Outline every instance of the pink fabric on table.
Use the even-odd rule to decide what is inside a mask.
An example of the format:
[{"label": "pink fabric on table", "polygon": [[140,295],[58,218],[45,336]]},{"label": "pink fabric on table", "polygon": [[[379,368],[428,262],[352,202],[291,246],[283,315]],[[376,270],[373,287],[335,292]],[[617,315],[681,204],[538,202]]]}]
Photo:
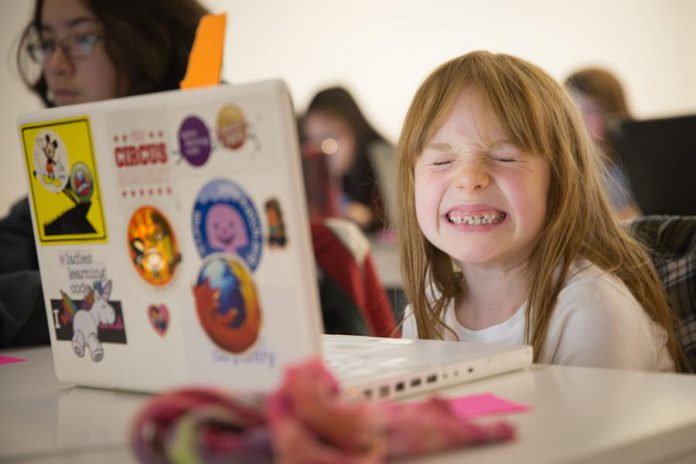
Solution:
[{"label": "pink fabric on table", "polygon": [[0,355],[0,365],[22,362],[26,361],[26,359],[22,358],[13,357]]},{"label": "pink fabric on table", "polygon": [[269,396],[240,396],[214,389],[192,389],[175,391],[154,397],[135,419],[132,429],[132,449],[143,463],[184,462],[212,463],[225,462],[275,462],[285,464],[366,464],[379,463],[394,458],[417,455],[476,444],[512,440],[515,436],[515,428],[506,422],[482,425],[474,423],[457,411],[457,402],[435,396],[426,401],[410,403],[374,403],[364,400],[349,402],[342,399],[338,383],[318,359],[288,368],[281,388]]},{"label": "pink fabric on table", "polygon": [[496,414],[520,412],[524,412],[528,410],[528,406],[503,399],[487,392],[486,394],[472,395],[449,399],[450,406],[455,414],[460,417],[467,419],[471,419],[480,416]]}]

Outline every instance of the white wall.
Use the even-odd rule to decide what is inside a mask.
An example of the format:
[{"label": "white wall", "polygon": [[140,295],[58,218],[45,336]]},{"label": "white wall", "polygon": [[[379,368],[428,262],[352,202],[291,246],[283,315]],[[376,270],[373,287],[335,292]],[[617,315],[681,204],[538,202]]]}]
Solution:
[{"label": "white wall", "polygon": [[[403,115],[418,84],[435,66],[447,59],[475,49],[487,49],[515,54],[540,65],[556,78],[562,79],[576,67],[593,64],[609,67],[622,78],[635,113],[639,118],[696,112],[696,2],[690,0],[268,0],[203,0],[213,12],[228,12],[228,41],[225,55],[224,78],[231,83],[278,77],[285,79],[291,88],[298,111],[302,111],[315,91],[326,85],[343,84],[351,89],[372,122],[392,141],[397,138]],[[5,144],[3,180],[0,184],[0,215],[25,189],[15,126],[16,113],[39,106],[36,100],[28,96],[9,69],[6,58],[0,71],[3,96],[0,105],[0,131]],[[20,30],[30,2],[23,0],[0,0],[0,50],[7,50]]]}]

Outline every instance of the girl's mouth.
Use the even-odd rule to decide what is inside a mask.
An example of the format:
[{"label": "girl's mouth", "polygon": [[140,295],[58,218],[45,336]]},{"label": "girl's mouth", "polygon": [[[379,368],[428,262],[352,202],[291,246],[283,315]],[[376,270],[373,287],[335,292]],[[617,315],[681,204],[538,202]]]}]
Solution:
[{"label": "girl's mouth", "polygon": [[501,211],[497,211],[493,210],[489,211],[482,211],[474,213],[466,213],[456,210],[452,210],[446,214],[446,218],[450,223],[460,225],[468,225],[470,226],[496,224],[502,222],[507,216],[507,214]]}]

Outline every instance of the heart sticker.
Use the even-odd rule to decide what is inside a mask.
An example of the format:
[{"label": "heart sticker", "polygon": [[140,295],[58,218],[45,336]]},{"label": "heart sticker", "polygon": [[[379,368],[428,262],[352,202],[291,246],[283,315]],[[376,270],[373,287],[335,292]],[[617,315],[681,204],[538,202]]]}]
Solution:
[{"label": "heart sticker", "polygon": [[169,322],[169,312],[166,306],[162,304],[158,305],[153,304],[148,307],[148,315],[150,322],[155,330],[160,336],[164,336],[168,328]]}]

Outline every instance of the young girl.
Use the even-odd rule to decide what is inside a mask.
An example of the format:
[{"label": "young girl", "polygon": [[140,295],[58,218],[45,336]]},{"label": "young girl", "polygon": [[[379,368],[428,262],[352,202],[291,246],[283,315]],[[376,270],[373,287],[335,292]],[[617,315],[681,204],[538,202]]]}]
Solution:
[{"label": "young girl", "polygon": [[445,63],[433,72],[420,87],[408,111],[397,150],[401,254],[404,289],[412,305],[406,308],[402,336],[470,341],[532,344],[536,362],[542,363],[668,371],[682,368],[682,354],[676,342],[665,293],[644,250],[617,224],[603,192],[601,154],[592,144],[574,105],[555,80],[533,65],[508,55],[474,52]]}]

